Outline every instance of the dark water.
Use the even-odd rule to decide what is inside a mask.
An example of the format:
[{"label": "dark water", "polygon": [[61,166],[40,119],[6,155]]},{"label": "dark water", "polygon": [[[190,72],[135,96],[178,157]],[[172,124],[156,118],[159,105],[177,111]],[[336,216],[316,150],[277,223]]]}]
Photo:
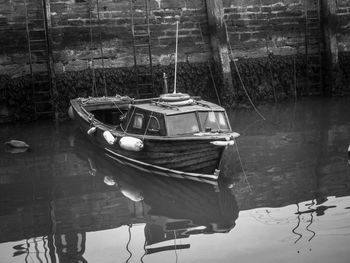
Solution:
[{"label": "dark water", "polygon": [[[140,172],[122,165],[113,164],[86,141],[69,121],[56,127],[52,122],[0,127],[0,262],[167,262],[349,262],[350,226],[350,166],[348,162],[347,149],[350,143],[350,99],[332,100],[312,100],[280,105],[267,105],[259,108],[268,121],[261,121],[257,114],[247,109],[229,113],[233,128],[242,135],[238,141],[239,154],[244,170],[242,171],[236,149],[228,154],[222,165],[222,172],[232,177],[232,181],[212,184],[155,176],[146,171]],[[10,139],[24,140],[31,145],[31,150],[23,153],[11,153],[2,143]]]}]

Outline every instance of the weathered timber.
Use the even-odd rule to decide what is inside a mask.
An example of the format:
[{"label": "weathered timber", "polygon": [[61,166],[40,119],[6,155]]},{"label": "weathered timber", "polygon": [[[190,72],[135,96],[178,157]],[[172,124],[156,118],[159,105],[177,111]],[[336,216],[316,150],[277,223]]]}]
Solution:
[{"label": "weathered timber", "polygon": [[225,90],[229,90],[234,92],[234,89],[232,79],[230,63],[229,51],[227,43],[227,38],[225,26],[224,21],[224,13],[223,2],[222,0],[214,1],[210,0],[206,0],[209,29],[211,46],[213,54],[214,60],[220,67],[225,88]]},{"label": "weathered timber", "polygon": [[323,23],[323,30],[325,49],[326,54],[325,55],[326,62],[325,67],[327,75],[326,80],[326,87],[328,87],[328,94],[332,90],[333,80],[333,71],[338,68],[338,47],[337,34],[336,36],[337,31],[336,26],[337,28],[337,16],[336,12],[337,8],[337,4],[336,1],[330,0],[321,0],[322,7],[321,5],[322,10],[321,15]]}]

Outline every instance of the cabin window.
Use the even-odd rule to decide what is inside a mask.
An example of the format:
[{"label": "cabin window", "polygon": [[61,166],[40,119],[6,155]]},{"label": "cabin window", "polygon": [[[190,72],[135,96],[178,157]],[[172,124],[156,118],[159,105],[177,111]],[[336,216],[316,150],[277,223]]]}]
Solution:
[{"label": "cabin window", "polygon": [[216,112],[210,111],[212,112],[198,112],[199,118],[203,129],[205,130],[209,129],[214,131],[221,130],[227,130],[229,129],[228,124],[226,118],[226,114],[225,116],[224,112]]},{"label": "cabin window", "polygon": [[133,123],[133,128],[138,129],[142,129],[144,120],[144,118],[143,114],[137,113],[136,112]]},{"label": "cabin window", "polygon": [[157,117],[153,116],[150,116],[148,127],[148,131],[153,132],[159,132],[160,128],[160,123]]},{"label": "cabin window", "polygon": [[190,134],[194,133],[199,132],[199,127],[196,115],[193,111],[193,113],[182,114],[178,115],[172,115],[167,117],[167,128],[169,136],[174,135]]}]

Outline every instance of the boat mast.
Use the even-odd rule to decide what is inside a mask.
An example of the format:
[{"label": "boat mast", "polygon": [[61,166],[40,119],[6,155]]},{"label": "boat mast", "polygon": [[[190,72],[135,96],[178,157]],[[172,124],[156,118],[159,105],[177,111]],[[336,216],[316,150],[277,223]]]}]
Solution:
[{"label": "boat mast", "polygon": [[178,31],[179,21],[177,21],[176,24],[177,25],[176,32],[176,44],[175,59],[175,69],[174,84],[174,89],[173,93],[176,94],[176,89],[177,73],[177,61],[178,45]]}]

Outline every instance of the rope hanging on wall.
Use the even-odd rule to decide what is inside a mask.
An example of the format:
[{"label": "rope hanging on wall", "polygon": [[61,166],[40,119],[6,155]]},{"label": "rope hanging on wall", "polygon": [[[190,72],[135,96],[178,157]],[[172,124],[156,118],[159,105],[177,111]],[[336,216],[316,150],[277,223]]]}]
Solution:
[{"label": "rope hanging on wall", "polygon": [[[96,77],[94,63],[94,55],[92,51],[94,49],[93,46],[93,37],[92,16],[92,12],[93,10],[92,5],[92,1],[94,0],[90,0],[89,3],[89,19],[90,39],[90,47],[91,57],[89,65],[92,71],[92,96],[98,96],[98,92],[96,82]],[[101,27],[100,13],[99,6],[99,0],[96,0],[97,18],[98,22],[99,36],[99,40],[100,52],[102,68],[102,74],[104,89],[104,95],[107,96],[107,92],[106,77],[105,73],[104,56],[102,40]]]},{"label": "rope hanging on wall", "polygon": [[89,22],[90,40],[90,51],[91,57],[89,63],[89,68],[91,69],[92,77],[92,83],[91,92],[93,97],[97,96],[96,80],[95,76],[94,61],[94,55],[92,51],[93,49],[93,39],[92,20],[92,0],[90,0],[89,3]]},{"label": "rope hanging on wall", "polygon": [[96,0],[97,12],[97,16],[99,28],[99,39],[101,59],[102,67],[103,80],[104,88],[104,95],[107,96],[106,76],[105,73],[104,59],[103,46],[102,42],[101,25],[100,15],[99,6],[99,0]]},{"label": "rope hanging on wall", "polygon": [[[241,83],[241,85],[249,101],[258,115],[264,120],[266,120],[266,118],[262,115],[253,102],[251,98],[248,93],[242,78],[236,62],[234,58],[231,59],[232,58],[229,58],[233,61],[238,77]],[[231,56],[232,57],[232,49],[228,32],[227,27],[226,21],[224,19],[223,21],[226,33],[226,36],[229,48],[229,52]]]}]

